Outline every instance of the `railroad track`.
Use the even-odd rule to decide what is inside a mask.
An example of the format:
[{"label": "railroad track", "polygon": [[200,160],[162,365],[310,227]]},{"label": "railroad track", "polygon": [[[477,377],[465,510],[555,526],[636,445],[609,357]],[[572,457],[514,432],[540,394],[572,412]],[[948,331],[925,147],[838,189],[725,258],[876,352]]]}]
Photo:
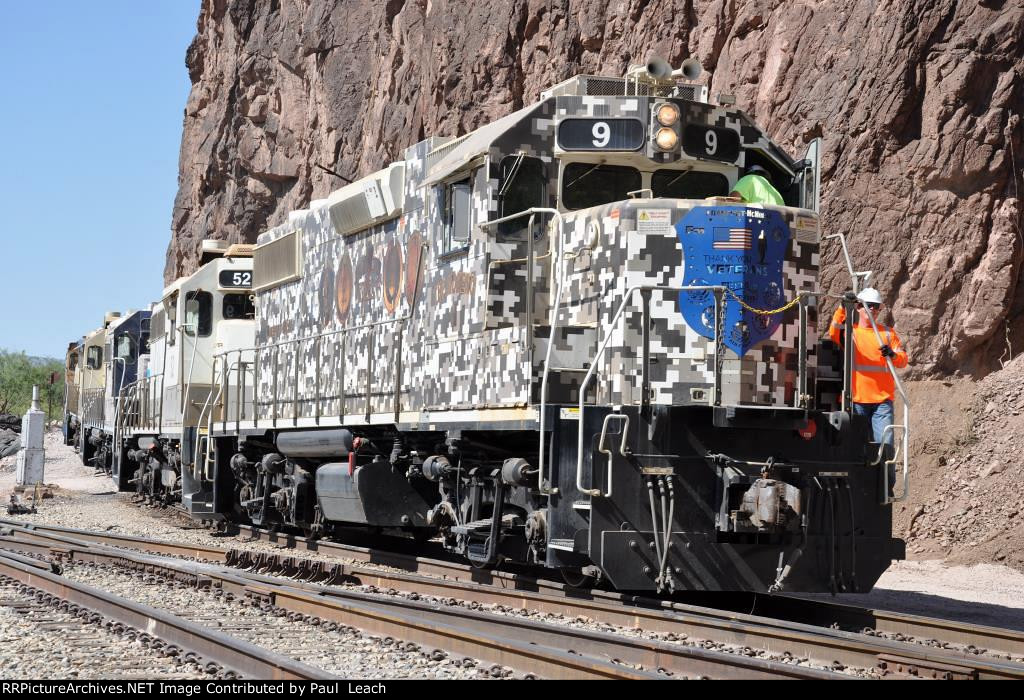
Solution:
[{"label": "railroad track", "polygon": [[[116,538],[123,545],[123,538],[103,533],[77,533],[94,537],[93,541],[56,534],[43,528],[11,528],[0,542],[0,548],[17,548],[36,556],[56,555],[65,563],[87,563],[114,566],[184,582],[193,587],[210,589],[231,600],[245,600],[269,614],[281,614],[317,625],[328,623],[347,626],[458,656],[476,657],[488,663],[511,667],[529,675],[551,678],[603,678],[642,679],[682,677],[827,679],[845,676],[789,661],[768,660],[685,644],[534,621],[515,615],[500,614],[396,596],[327,587],[315,583],[284,581],[260,574],[234,570],[206,563],[167,558],[169,543],[159,543],[160,555],[132,552],[104,543]],[[212,554],[213,547],[202,553],[190,546],[181,548],[181,555]],[[153,542],[138,542],[137,550],[153,546]]]},{"label": "railroad track", "polygon": [[[872,670],[880,675],[950,678],[1024,678],[1020,657],[1024,652],[1024,635],[1013,631],[961,624],[927,618],[786,598],[779,604],[804,617],[839,616],[858,622],[870,618],[875,626],[867,634],[680,603],[597,591],[581,591],[556,582],[512,574],[480,571],[454,562],[418,559],[408,556],[251,530],[247,533],[296,549],[417,571],[418,575],[343,563],[327,564],[284,555],[255,554],[216,547],[196,547],[102,533],[86,533],[69,529],[36,526],[21,533],[21,539],[36,537],[41,549],[53,544],[96,543],[232,565],[245,570],[249,580],[270,586],[280,582],[267,574],[284,574],[303,580],[288,583],[291,588],[322,597],[341,597],[339,590],[311,582],[359,584],[401,595],[443,602],[449,607],[463,600],[465,609],[490,604],[506,611],[527,610],[571,619],[585,618],[597,624],[645,630],[668,639],[693,639],[713,648],[733,647],[731,657],[766,650],[774,657],[808,659],[820,666]],[[885,639],[885,627],[897,628],[903,639]],[[916,635],[927,635],[928,643],[915,643],[907,640]],[[651,667],[634,649],[632,662]],[[814,612],[799,606],[806,601]]]},{"label": "railroad track", "polygon": [[148,648],[174,656],[180,655],[204,666],[211,673],[225,677],[244,677],[278,679],[321,679],[330,677],[322,671],[216,631],[168,614],[162,611],[68,579],[55,572],[53,564],[6,552],[0,552],[0,579],[6,587],[15,587],[20,594],[131,639],[140,639]]}]

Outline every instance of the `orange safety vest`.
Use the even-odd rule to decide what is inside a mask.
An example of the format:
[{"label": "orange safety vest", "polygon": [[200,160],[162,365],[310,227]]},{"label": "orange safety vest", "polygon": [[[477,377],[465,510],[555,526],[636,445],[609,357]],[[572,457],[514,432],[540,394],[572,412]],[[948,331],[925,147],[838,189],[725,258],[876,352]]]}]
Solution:
[{"label": "orange safety vest", "polygon": [[[854,341],[852,383],[852,400],[856,403],[877,404],[895,398],[895,382],[882,355],[878,341],[870,325],[865,326],[855,323],[852,328]],[[908,363],[908,357],[895,330],[877,322],[879,332],[884,343],[889,345],[895,354],[891,359],[895,368],[905,368]],[[834,314],[828,335],[835,344],[841,345],[841,335],[846,319],[845,310],[841,305]]]}]

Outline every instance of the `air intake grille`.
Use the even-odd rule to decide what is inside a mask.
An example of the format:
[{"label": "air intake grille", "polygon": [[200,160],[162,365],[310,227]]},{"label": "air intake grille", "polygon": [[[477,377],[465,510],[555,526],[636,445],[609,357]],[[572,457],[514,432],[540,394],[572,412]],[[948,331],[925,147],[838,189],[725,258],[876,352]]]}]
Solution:
[{"label": "air intake grille", "polygon": [[165,335],[165,313],[162,308],[153,312],[150,325],[150,337],[152,341]]},{"label": "air intake grille", "polygon": [[609,77],[580,75],[569,79],[541,93],[542,98],[554,96],[609,96],[676,97],[699,102],[707,102],[707,88],[701,85],[683,84],[668,82],[659,84]]},{"label": "air intake grille", "polygon": [[301,274],[301,239],[300,232],[296,230],[273,241],[256,247],[253,252],[254,282],[254,291],[263,291],[300,278]]},{"label": "air intake grille", "polygon": [[429,152],[427,156],[427,168],[428,170],[439,162],[454,149],[468,138],[470,134],[466,134],[461,137],[454,139],[435,149]]}]

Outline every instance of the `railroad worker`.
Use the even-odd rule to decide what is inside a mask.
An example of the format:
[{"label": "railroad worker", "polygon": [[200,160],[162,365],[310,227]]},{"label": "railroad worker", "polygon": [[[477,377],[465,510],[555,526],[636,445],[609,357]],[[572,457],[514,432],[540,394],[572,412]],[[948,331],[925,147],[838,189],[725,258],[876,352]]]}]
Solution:
[{"label": "railroad worker", "polygon": [[[895,381],[885,361],[888,357],[895,368],[905,368],[908,363],[908,357],[895,330],[877,321],[883,298],[875,288],[865,288],[857,296],[858,317],[852,328],[854,347],[853,351],[852,394],[853,408],[856,415],[867,416],[871,421],[875,442],[881,442],[885,428],[893,424],[893,401],[895,393]],[[830,340],[841,346],[845,340],[843,336],[846,314],[844,306],[840,305],[834,314],[829,331]],[[875,321],[883,342],[880,346],[868,318],[869,314]],[[893,434],[891,430],[885,437],[886,444],[893,445]]]},{"label": "railroad worker", "polygon": [[739,198],[748,203],[769,204],[783,206],[784,201],[781,195],[770,182],[770,174],[764,167],[753,165],[746,169],[744,176],[736,182],[729,196]]}]

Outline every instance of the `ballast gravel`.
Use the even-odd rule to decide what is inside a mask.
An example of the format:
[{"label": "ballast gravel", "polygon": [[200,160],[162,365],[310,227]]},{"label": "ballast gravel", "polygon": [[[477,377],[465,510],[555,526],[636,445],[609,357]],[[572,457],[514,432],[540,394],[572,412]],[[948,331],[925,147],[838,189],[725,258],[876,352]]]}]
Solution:
[{"label": "ballast gravel", "polygon": [[202,590],[178,584],[152,574],[142,574],[118,568],[85,564],[74,564],[65,568],[63,576],[172,614],[343,677],[367,679],[474,679],[511,677],[514,670],[461,657],[454,658],[439,650],[427,649],[392,638],[370,635],[353,628],[330,623],[317,625],[276,615],[241,599],[232,599],[218,591]]},{"label": "ballast gravel", "polygon": [[0,580],[0,668],[5,679],[28,678],[47,680],[58,679],[180,680],[185,679],[208,679],[214,677],[197,663],[159,655],[145,646],[143,642],[109,630],[101,623],[86,621],[71,613],[43,603],[17,583]]}]

